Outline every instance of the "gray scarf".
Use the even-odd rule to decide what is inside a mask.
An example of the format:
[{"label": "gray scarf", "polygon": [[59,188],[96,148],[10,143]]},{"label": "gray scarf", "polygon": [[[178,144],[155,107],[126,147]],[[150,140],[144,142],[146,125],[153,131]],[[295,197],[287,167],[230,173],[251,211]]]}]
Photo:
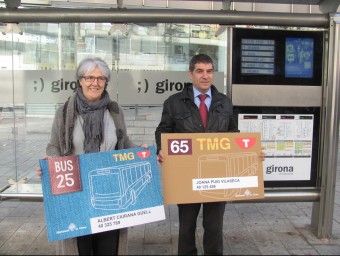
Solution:
[{"label": "gray scarf", "polygon": [[83,126],[84,138],[85,136],[84,143],[84,152],[89,153],[100,152],[100,145],[102,141],[103,137],[103,123],[104,113],[108,106],[111,100],[106,90],[104,90],[100,100],[95,102],[88,101],[85,97],[80,86],[77,90],[76,105],[77,111],[82,117],[84,121]]}]

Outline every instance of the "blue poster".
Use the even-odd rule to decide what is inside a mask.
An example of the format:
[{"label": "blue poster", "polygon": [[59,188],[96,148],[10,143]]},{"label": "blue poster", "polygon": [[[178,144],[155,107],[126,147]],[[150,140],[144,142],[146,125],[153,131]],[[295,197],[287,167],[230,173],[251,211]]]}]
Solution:
[{"label": "blue poster", "polygon": [[313,76],[314,41],[313,38],[286,38],[286,43],[285,66],[285,77],[300,78],[312,78]]},{"label": "blue poster", "polygon": [[165,219],[162,191],[155,147],[137,148],[72,156],[51,158],[39,161],[42,171],[42,180],[43,198],[45,211],[48,241],[52,242],[58,240],[133,226]]}]

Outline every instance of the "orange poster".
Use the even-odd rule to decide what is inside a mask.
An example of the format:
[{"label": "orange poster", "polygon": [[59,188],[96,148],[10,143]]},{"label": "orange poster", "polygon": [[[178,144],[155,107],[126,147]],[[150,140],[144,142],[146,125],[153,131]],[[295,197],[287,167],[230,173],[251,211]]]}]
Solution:
[{"label": "orange poster", "polygon": [[162,134],[162,150],[165,159],[162,165],[162,175],[164,204],[171,204],[194,203],[204,202],[227,201],[260,199],[264,198],[264,186],[262,164],[260,157],[261,149],[261,137],[260,133],[169,133],[167,134]]}]

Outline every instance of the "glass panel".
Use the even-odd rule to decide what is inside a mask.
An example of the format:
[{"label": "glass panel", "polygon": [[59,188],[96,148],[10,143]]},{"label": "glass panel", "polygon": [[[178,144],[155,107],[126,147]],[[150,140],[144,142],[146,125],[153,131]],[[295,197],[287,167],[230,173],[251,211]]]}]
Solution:
[{"label": "glass panel", "polygon": [[[13,28],[0,37],[0,44],[1,66],[0,73],[2,77],[0,101],[0,138],[1,144],[0,187],[7,184],[7,177],[16,182],[21,182],[27,179],[26,183],[40,183],[40,179],[37,175],[38,160],[45,155],[45,149],[50,137],[50,131],[55,111],[70,96],[77,86],[77,82],[74,77],[77,64],[86,57],[95,56],[103,58],[114,72],[117,82],[124,71],[170,71],[187,71],[190,58],[197,53],[205,53],[211,56],[215,63],[216,70],[224,74],[226,69],[225,59],[226,45],[225,34],[215,37],[218,25],[170,24],[122,24],[100,23],[19,23],[19,29]],[[113,84],[112,99],[116,100],[114,90],[121,90],[117,83]],[[142,104],[148,106],[148,101]]]},{"label": "glass panel", "polygon": [[7,33],[6,35],[2,35],[0,43],[1,67],[1,73],[7,75],[3,77],[0,86],[1,91],[0,98],[0,139],[1,145],[0,158],[1,156],[0,188],[1,188],[8,184],[7,180],[10,179],[9,182],[13,180],[17,180],[17,166],[15,154],[17,125],[16,123],[14,101],[14,84],[13,75],[14,63],[19,63],[14,61],[18,56],[17,51],[14,49],[19,45],[13,41],[13,33]]}]

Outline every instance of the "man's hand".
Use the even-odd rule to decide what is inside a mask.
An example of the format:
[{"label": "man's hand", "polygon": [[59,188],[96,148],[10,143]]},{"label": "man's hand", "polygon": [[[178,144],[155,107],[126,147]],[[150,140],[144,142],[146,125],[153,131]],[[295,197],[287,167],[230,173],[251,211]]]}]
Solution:
[{"label": "man's hand", "polygon": [[262,147],[261,149],[262,149],[261,153],[259,157],[260,157],[261,161],[264,161],[265,159],[265,154],[264,149],[266,148]]},{"label": "man's hand", "polygon": [[161,165],[163,163],[164,159],[162,152],[162,151],[161,149],[158,153],[157,158],[158,161]]}]

